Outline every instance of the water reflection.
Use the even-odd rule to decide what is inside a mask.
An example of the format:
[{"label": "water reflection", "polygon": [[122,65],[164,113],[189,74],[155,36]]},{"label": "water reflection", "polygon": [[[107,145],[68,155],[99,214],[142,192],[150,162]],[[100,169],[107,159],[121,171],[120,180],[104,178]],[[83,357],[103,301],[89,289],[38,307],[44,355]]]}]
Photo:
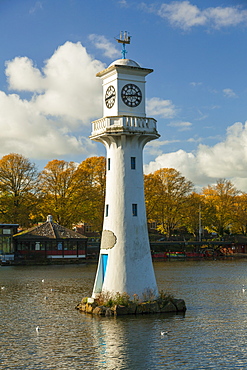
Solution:
[{"label": "water reflection", "polygon": [[[6,286],[0,293],[0,368],[7,369],[123,369],[227,369],[232,368],[247,369],[246,341],[247,337],[247,292],[242,292],[242,284],[247,285],[246,260],[240,261],[184,261],[155,263],[155,270],[159,288],[172,292],[175,296],[185,298],[188,310],[185,315],[158,315],[98,318],[83,314],[73,309],[83,296],[91,296],[96,267],[95,265],[35,267],[0,267],[0,286]],[[170,330],[169,336],[160,336],[161,330]],[[36,325],[40,325],[40,332],[36,332]]]},{"label": "water reflection", "polygon": [[92,350],[95,351],[94,355],[97,359],[97,368],[102,369],[154,369],[158,368],[156,355],[162,340],[170,340],[170,337],[164,338],[161,335],[161,328],[172,328],[172,321],[179,319],[183,319],[184,315],[177,315],[161,314],[163,315],[145,316],[141,316],[137,317],[133,316],[115,318],[115,317],[98,318],[98,317],[91,318],[91,328]]}]

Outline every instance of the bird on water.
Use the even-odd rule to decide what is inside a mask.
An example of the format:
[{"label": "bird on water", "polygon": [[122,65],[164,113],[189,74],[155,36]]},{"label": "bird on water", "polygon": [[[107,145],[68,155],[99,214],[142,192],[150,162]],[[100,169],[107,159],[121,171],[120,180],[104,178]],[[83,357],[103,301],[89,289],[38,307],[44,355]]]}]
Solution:
[{"label": "bird on water", "polygon": [[171,331],[161,331],[161,336],[168,335],[170,332]]}]

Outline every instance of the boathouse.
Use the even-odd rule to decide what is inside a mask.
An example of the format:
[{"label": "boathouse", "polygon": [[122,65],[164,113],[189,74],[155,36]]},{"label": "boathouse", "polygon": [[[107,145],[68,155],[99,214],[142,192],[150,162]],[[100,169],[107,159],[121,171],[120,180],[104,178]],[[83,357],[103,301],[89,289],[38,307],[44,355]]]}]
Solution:
[{"label": "boathouse", "polygon": [[87,254],[87,237],[86,237],[79,233],[64,227],[52,221],[52,216],[49,215],[46,222],[42,224],[22,232],[18,233],[13,236],[15,253],[16,258],[19,259],[33,260],[50,258],[51,259],[79,259],[86,258]]}]

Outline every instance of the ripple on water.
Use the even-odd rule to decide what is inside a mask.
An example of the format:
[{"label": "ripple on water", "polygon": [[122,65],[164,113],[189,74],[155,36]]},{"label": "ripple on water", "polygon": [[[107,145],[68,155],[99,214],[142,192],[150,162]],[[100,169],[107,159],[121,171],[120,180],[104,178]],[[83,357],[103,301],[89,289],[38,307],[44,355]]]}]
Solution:
[{"label": "ripple on water", "polygon": [[[155,271],[160,289],[169,290],[177,297],[185,299],[188,309],[185,315],[158,315],[99,318],[79,313],[74,307],[83,297],[91,294],[96,269],[96,265],[34,267],[8,267],[0,268],[0,285],[7,288],[0,292],[0,368],[7,369],[129,369],[230,369],[247,369],[246,341],[247,337],[247,294],[242,293],[242,284],[247,284],[247,276],[246,261],[205,261],[163,262],[155,264]],[[169,335],[161,336],[161,330],[169,330]],[[40,325],[40,331],[36,332],[36,325]]]}]

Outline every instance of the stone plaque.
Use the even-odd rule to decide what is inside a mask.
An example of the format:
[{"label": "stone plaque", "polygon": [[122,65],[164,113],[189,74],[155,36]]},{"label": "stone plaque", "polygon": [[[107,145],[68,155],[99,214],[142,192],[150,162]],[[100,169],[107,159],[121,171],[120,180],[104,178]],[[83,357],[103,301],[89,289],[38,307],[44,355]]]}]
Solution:
[{"label": "stone plaque", "polygon": [[101,248],[104,249],[110,249],[114,247],[116,243],[117,239],[113,232],[109,230],[103,230],[101,240]]}]

